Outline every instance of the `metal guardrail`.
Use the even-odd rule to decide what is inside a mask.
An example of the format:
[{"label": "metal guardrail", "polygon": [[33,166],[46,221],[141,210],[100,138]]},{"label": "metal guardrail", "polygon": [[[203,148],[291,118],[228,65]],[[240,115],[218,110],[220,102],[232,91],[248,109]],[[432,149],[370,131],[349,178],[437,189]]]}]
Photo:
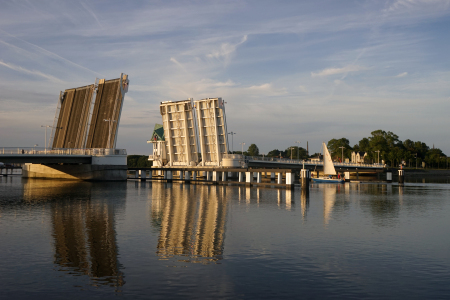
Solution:
[{"label": "metal guardrail", "polygon": [[[262,157],[258,157],[250,156],[246,158],[250,161],[259,161],[279,163],[292,164],[297,164],[314,165],[321,166],[323,165],[323,161],[311,160],[297,160],[284,158]],[[340,163],[334,162],[334,166],[337,167],[353,167],[376,168],[385,168],[386,166],[387,165],[379,164],[373,164],[351,163]]]},{"label": "metal guardrail", "polygon": [[43,155],[84,155],[90,156],[105,155],[127,155],[126,149],[118,149],[102,148],[80,149],[67,148],[61,149],[40,149],[35,147],[23,148],[18,148],[6,147],[0,149],[0,155]]},{"label": "metal guardrail", "polygon": [[245,156],[240,154],[225,154],[224,153],[223,158],[228,159],[245,159]]}]

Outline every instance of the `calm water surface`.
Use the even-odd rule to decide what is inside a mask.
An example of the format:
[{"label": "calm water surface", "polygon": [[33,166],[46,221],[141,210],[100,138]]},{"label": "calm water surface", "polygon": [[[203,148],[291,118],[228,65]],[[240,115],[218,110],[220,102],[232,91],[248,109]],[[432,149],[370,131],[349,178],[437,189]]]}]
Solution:
[{"label": "calm water surface", "polygon": [[126,299],[151,298],[222,298],[245,299],[279,298],[414,299],[450,299],[450,184],[440,183],[407,183],[402,187],[395,184],[379,184],[313,185],[308,196],[298,189],[292,191],[231,186],[212,186],[138,182],[99,183],[22,179],[18,175],[0,179],[0,299],[71,299],[116,297]]}]

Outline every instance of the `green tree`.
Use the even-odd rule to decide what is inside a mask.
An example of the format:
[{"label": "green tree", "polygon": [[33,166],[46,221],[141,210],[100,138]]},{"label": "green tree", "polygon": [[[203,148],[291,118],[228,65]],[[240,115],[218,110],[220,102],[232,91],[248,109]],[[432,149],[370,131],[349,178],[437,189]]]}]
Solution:
[{"label": "green tree", "polygon": [[269,157],[279,157],[280,155],[280,151],[278,149],[274,149],[274,150],[269,151],[267,155]]},{"label": "green tree", "polygon": [[[348,139],[343,137],[344,138],[338,139],[334,139],[330,140],[327,144],[327,147],[333,159],[338,159],[339,161],[342,157],[342,150],[344,150],[344,155],[343,159],[351,157],[351,151],[353,150],[351,146],[349,145],[349,141]],[[340,148],[344,146],[344,149]]]},{"label": "green tree", "polygon": [[128,155],[127,158],[127,167],[130,168],[136,168],[140,167],[142,168],[151,167],[153,162],[148,160],[148,156],[144,155]]},{"label": "green tree", "polygon": [[259,149],[256,144],[251,144],[248,149],[246,155],[251,156],[258,156],[259,154]]},{"label": "green tree", "polygon": [[437,148],[429,149],[425,156],[425,161],[431,168],[436,167],[438,168],[442,166],[440,163],[441,159],[441,157],[444,157],[445,155],[441,150]]},{"label": "green tree", "polygon": [[[308,158],[306,149],[297,146],[293,146],[288,148],[285,150],[286,155],[285,153],[286,158],[301,159],[306,159]],[[292,154],[292,156],[290,155]],[[291,152],[292,150],[292,153]]]}]

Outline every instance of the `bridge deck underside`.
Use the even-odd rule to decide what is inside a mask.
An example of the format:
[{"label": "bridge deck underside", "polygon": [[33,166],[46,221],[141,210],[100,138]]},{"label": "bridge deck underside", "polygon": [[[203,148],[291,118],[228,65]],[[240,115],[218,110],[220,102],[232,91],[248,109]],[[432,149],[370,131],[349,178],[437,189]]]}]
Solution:
[{"label": "bridge deck underside", "polygon": [[92,157],[85,155],[78,155],[80,156],[74,155],[67,156],[55,155],[29,155],[23,154],[21,155],[0,155],[0,161],[4,163],[16,163],[21,164],[25,163],[44,164],[60,163],[67,164],[92,164]]}]

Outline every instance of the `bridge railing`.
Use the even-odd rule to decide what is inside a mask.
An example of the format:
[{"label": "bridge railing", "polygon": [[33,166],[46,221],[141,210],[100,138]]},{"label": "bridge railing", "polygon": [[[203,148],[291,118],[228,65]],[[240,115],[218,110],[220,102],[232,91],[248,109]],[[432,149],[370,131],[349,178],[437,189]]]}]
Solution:
[{"label": "bridge railing", "polygon": [[223,154],[223,158],[230,159],[244,159],[245,157],[244,155],[238,154]]},{"label": "bridge railing", "polygon": [[[303,160],[284,158],[265,157],[255,156],[250,156],[246,158],[251,161],[260,161],[280,163],[293,164],[301,164],[322,166],[323,165],[323,161],[315,160]],[[375,168],[382,168],[386,167],[386,165],[378,164],[373,164],[351,163],[344,163],[334,162],[334,166],[337,167],[350,167],[355,168],[353,167]]]},{"label": "bridge railing", "polygon": [[65,148],[57,149],[46,149],[34,147],[16,148],[0,148],[0,154],[11,155],[64,155],[87,155],[91,156],[102,155],[128,155],[125,149],[96,148],[84,149]]}]

